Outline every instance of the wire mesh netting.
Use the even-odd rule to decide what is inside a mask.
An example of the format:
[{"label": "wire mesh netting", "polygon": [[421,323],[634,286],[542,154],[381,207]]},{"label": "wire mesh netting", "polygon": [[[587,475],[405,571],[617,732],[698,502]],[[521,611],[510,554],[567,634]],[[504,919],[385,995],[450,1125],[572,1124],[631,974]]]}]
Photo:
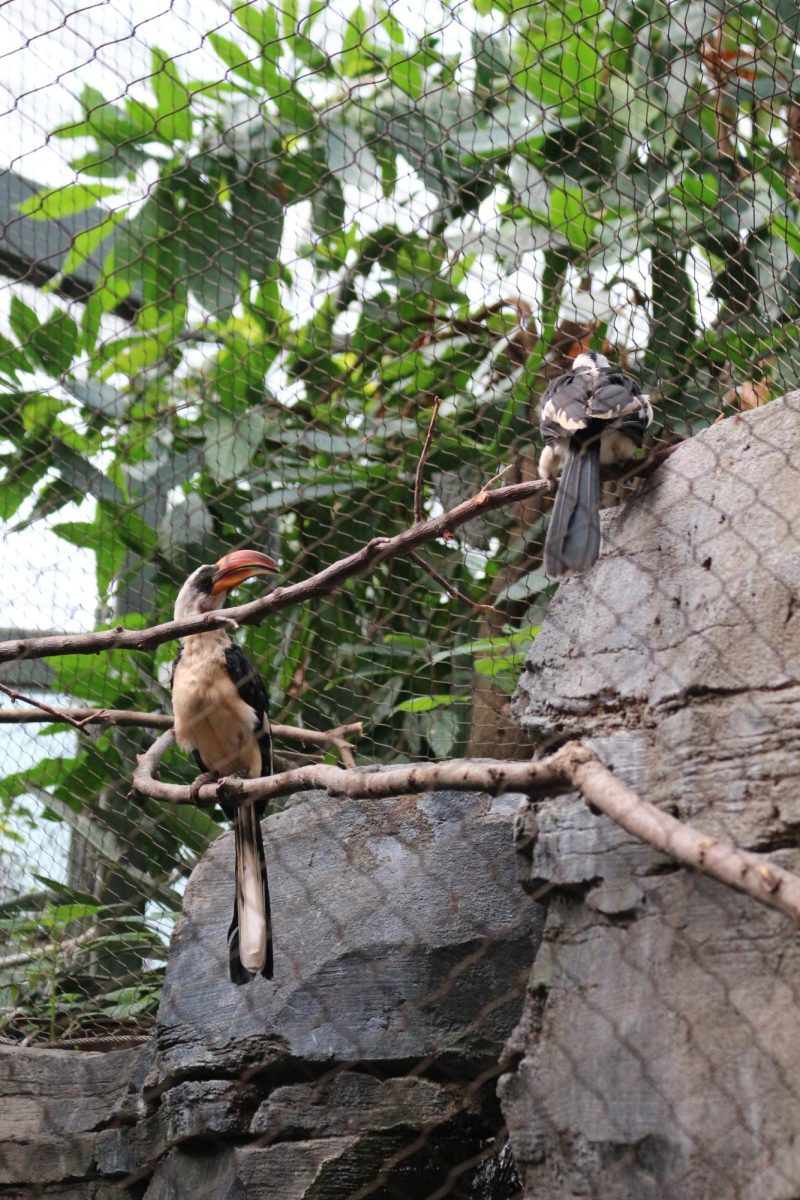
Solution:
[{"label": "wire mesh netting", "polygon": [[[541,394],[590,350],[640,382],[655,410],[641,456],[660,455],[725,418],[759,409],[797,386],[800,363],[800,13],[787,1],[615,0],[334,3],[103,3],[73,10],[59,0],[11,1],[1,11],[5,140],[0,185],[0,503],[7,567],[0,579],[0,620],[10,640],[41,632],[146,627],[171,619],[178,589],[195,568],[245,546],[275,557],[283,588],[496,485],[537,479]],[[791,426],[759,427],[764,483],[739,478],[741,444],[707,440],[701,461],[669,454],[676,503],[655,556],[607,523],[607,553],[577,591],[557,589],[542,565],[552,495],[541,489],[351,576],[234,634],[263,677],[275,730],[276,770],[316,763],[375,765],[464,757],[522,759],[567,737],[657,728],[648,778],[653,797],[717,835],[762,851],[794,847],[792,805],[759,792],[768,774],[740,768],[781,726],[767,692],[794,681],[791,491],[771,490],[792,464]],[[333,1195],[514,1195],[522,1185],[495,1142],[503,1129],[494,1094],[502,1047],[520,1016],[545,913],[518,885],[510,836],[515,802],[434,798],[377,803],[366,834],[363,802],[293,799],[266,838],[276,927],[276,986],[295,986],[294,1003],[270,1015],[269,1036],[290,1044],[297,1094],[273,1104],[247,1073],[233,1087],[262,1146],[299,1137],[321,1095],[380,1120],[388,1103],[405,1142],[375,1141],[367,1183],[344,1181]],[[131,795],[135,759],[169,723],[173,640],[149,650],[14,658],[1,668],[0,1037],[11,1044],[107,1050],[151,1037],[186,882],[202,856],[169,964],[178,977],[218,944],[194,999],[167,987],[159,1021],[200,1044],[209,995],[228,989],[225,936],[233,889],[230,838],[208,851],[226,824],[215,809]],[[561,871],[536,864],[528,890],[551,903],[544,950],[581,997],[574,1020],[607,1029],[661,1103],[671,1094],[629,1027],[644,1004],[678,1021],[683,1001],[665,993],[613,1007],[583,994],[584,964],[561,936],[587,891],[620,975],[648,987],[629,926],[642,905],[669,927],[687,973],[733,1004],[701,927],[673,920],[664,895],[631,900],[630,877],[661,878],[651,850],[616,844],[598,817],[559,805],[582,848]],[[688,697],[704,688],[725,698],[756,688],[726,711],[735,771],[719,809],[675,800],[703,771],[681,748],[704,745],[679,723]],[[257,979],[211,1042],[258,1037],[264,980]],[[552,1052],[607,1116],[614,1141],[613,1106],[554,1031]],[[736,1097],[721,1049],[685,1033],[724,1102]],[[795,934],[773,924],[751,971],[770,980]],[[702,1148],[724,1195],[756,1196],[728,1171],[724,1138]],[[599,900],[586,838],[620,861]],[[169,749],[162,775],[188,785],[198,772],[190,756]],[[747,1025],[761,1069],[780,1070],[767,1032]],[[737,1099],[728,1134],[758,1140],[752,1113]],[[635,494],[640,483],[618,477],[602,485],[608,507]],[[370,1085],[319,1065],[373,1063]],[[677,1166],[663,1159],[661,1195],[683,1195]],[[730,897],[694,889],[725,924]],[[455,1103],[447,1080],[466,1071],[477,1083]],[[421,1122],[411,1089],[439,1087]],[[510,704],[531,643],[535,646],[514,719]],[[779,637],[764,595],[790,607]],[[685,552],[696,570],[683,590],[672,582]],[[147,1181],[147,1155],[116,1172]],[[679,1137],[694,1140],[693,1118],[673,1111]],[[774,1146],[769,1169],[800,1186]],[[544,1007],[545,969],[526,1000]],[[235,602],[262,594],[259,580],[244,584]],[[747,520],[731,519],[733,480]]]}]

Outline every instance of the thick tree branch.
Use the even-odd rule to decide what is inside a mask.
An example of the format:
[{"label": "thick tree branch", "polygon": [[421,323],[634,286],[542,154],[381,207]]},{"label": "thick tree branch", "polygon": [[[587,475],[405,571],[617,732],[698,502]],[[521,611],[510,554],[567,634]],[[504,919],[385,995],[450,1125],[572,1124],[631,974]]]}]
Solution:
[{"label": "thick tree branch", "polygon": [[376,771],[345,769],[330,765],[316,764],[257,779],[227,778],[215,783],[205,784],[193,792],[193,787],[160,782],[156,776],[161,759],[175,739],[170,731],[161,736],[138,760],[133,779],[134,790],[147,797],[174,804],[195,803],[205,807],[224,797],[226,804],[242,803],[249,799],[269,799],[317,788],[328,791],[332,795],[359,798],[381,798],[402,794],[417,794],[438,788],[462,790],[466,789],[492,792],[511,791],[533,795],[552,794],[564,789],[564,776],[553,757],[533,762],[481,762],[473,760],[449,760],[444,762],[392,767]]},{"label": "thick tree branch", "polygon": [[704,834],[644,800],[612,773],[592,751],[578,743],[569,743],[552,756],[562,764],[564,775],[581,793],[586,800],[639,840],[688,866],[711,875],[723,883],[747,894],[800,922],[800,877],[746,850]]},{"label": "thick tree branch", "polygon": [[537,480],[490,490],[483,489],[478,496],[467,499],[448,512],[406,530],[392,537],[376,537],[352,554],[332,564],[316,574],[288,587],[278,587],[266,596],[246,604],[182,621],[171,621],[143,630],[126,630],[120,626],[103,632],[80,634],[62,634],[0,642],[0,663],[24,658],[31,659],[64,654],[94,654],[114,649],[151,650],[167,641],[206,630],[220,628],[234,621],[239,625],[258,624],[272,613],[330,592],[347,579],[392,558],[407,555],[418,547],[446,535],[484,513],[510,505],[544,490],[547,485]]},{"label": "thick tree branch", "polygon": [[484,791],[494,794],[506,791],[542,798],[578,790],[584,799],[645,844],[750,896],[800,922],[800,877],[750,852],[708,836],[645,801],[611,772],[593,751],[579,743],[569,743],[546,758],[528,762],[464,760],[394,767],[368,772],[317,764],[255,780],[227,779],[198,788],[164,783],[157,779],[160,761],[173,740],[171,731],[162,735],[138,760],[133,782],[138,793],[167,803],[197,803],[205,807],[223,798],[227,804],[282,796],[314,788],[326,789],[331,795],[373,799],[438,789]]},{"label": "thick tree branch", "polygon": [[[389,537],[375,537],[357,551],[294,585],[276,588],[266,596],[246,604],[182,621],[171,621],[143,630],[126,630],[121,626],[97,633],[53,635],[0,642],[0,663],[23,659],[35,659],[64,654],[94,654],[113,649],[151,650],[164,643],[190,634],[232,625],[259,624],[271,613],[330,592],[347,579],[392,558],[409,555],[420,546],[440,538],[448,538],[454,530],[487,512],[515,504],[548,490],[549,484],[535,479],[492,489],[486,485],[474,496],[462,502],[448,512]],[[649,475],[676,447],[668,447],[626,471],[625,479]]]}]

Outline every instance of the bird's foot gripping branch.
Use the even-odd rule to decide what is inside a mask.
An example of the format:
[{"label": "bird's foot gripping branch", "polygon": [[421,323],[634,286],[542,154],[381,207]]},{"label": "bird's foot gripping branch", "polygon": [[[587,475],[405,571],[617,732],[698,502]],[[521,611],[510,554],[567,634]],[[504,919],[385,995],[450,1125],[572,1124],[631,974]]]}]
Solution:
[{"label": "bird's foot gripping branch", "polygon": [[255,800],[269,800],[320,787],[335,796],[370,799],[442,789],[521,793],[533,800],[579,792],[583,799],[637,839],[689,867],[705,873],[800,922],[800,878],[760,856],[705,834],[644,800],[613,773],[592,750],[578,742],[568,743],[547,757],[529,762],[458,760],[393,767],[367,772],[352,767],[315,764],[256,779],[225,779],[201,786],[194,796],[192,787],[163,782],[157,777],[163,755],[174,742],[171,730],[161,735],[138,760],[133,782],[136,793],[167,803],[211,805],[223,798],[229,807]]}]

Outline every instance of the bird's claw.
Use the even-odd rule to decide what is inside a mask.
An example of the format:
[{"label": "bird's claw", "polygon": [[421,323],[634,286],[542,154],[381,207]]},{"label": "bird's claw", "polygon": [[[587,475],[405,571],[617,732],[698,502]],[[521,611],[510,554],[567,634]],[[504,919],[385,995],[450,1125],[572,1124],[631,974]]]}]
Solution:
[{"label": "bird's claw", "polygon": [[190,797],[193,802],[198,803],[200,790],[205,785],[215,783],[215,776],[209,772],[205,772],[197,777],[190,786]]}]

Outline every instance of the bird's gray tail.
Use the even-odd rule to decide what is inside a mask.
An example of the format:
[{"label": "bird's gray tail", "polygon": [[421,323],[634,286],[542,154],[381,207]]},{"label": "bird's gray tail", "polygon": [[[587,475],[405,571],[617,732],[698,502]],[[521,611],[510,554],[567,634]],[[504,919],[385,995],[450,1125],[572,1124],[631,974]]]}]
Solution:
[{"label": "bird's gray tail", "polygon": [[596,437],[591,440],[580,443],[574,437],[571,441],[555,499],[544,547],[544,563],[547,574],[553,578],[584,573],[591,569],[599,556],[601,539],[599,514],[600,496],[600,440]]},{"label": "bird's gray tail", "polygon": [[270,979],[273,975],[273,955],[270,905],[266,863],[260,822],[253,802],[239,805],[234,813],[235,875],[235,896],[233,916],[228,936],[231,981],[237,984],[247,984],[256,973]]}]

